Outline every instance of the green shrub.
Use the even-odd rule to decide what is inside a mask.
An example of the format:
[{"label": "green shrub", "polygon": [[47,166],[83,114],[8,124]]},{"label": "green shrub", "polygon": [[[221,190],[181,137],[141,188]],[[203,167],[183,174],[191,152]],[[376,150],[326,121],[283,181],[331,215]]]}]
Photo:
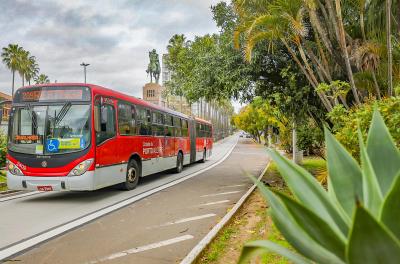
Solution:
[{"label": "green shrub", "polygon": [[6,160],[7,146],[7,136],[3,134],[0,134],[0,167],[5,167]]},{"label": "green shrub", "polygon": [[301,150],[305,151],[306,154],[316,155],[319,156],[323,153],[324,145],[324,140],[323,131],[317,126],[314,124],[316,123],[311,120],[309,120],[309,121],[299,126],[297,132],[298,140],[297,138],[298,148]]},{"label": "green shrub", "polygon": [[368,131],[369,121],[371,120],[373,111],[375,106],[377,107],[383,117],[388,128],[397,146],[400,144],[400,97],[394,97],[386,99],[379,101],[372,100],[366,102],[362,106],[353,108],[349,112],[342,106],[336,106],[332,112],[328,114],[328,116],[334,125],[332,130],[337,138],[346,148],[350,153],[358,159],[359,148],[358,143],[357,128],[360,127],[363,136],[365,139]]},{"label": "green shrub", "polygon": [[240,263],[246,263],[252,256],[269,251],[277,252],[295,263],[359,263],[368,264],[383,263],[387,264],[398,263],[400,258],[400,225],[398,221],[400,214],[400,152],[397,148],[379,112],[375,110],[372,123],[367,136],[366,145],[360,131],[358,138],[359,143],[361,166],[327,129],[325,135],[327,150],[327,164],[329,175],[327,192],[311,174],[301,167],[293,163],[273,150],[269,151],[281,174],[293,195],[294,199],[282,193],[266,187],[260,182],[255,181],[270,205],[270,213],[275,224],[285,238],[298,253],[293,252],[270,241],[256,241],[246,244],[242,252]]}]

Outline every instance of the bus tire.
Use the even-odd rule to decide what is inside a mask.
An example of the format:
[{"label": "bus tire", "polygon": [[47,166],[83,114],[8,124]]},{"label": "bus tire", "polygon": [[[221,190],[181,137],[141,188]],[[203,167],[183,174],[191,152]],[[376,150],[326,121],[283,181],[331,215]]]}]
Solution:
[{"label": "bus tire", "polygon": [[178,173],[182,172],[183,168],[183,156],[182,152],[178,152],[177,158],[176,169],[175,167],[175,172]]},{"label": "bus tire", "polygon": [[121,184],[122,189],[127,190],[131,190],[135,189],[138,184],[140,176],[140,168],[136,160],[132,159],[129,162],[127,167],[126,180],[125,182]]},{"label": "bus tire", "polygon": [[205,162],[207,158],[207,153],[205,148],[203,152],[203,157],[200,161],[201,163],[205,163]]}]

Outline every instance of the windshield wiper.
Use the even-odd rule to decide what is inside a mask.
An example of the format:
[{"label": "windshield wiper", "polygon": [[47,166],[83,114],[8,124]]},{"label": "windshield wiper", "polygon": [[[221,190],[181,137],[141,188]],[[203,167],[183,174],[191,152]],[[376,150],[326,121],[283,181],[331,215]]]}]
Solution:
[{"label": "windshield wiper", "polygon": [[32,122],[34,128],[37,128],[38,127],[37,124],[35,116],[34,118],[34,113],[31,105],[28,103],[25,108],[27,109],[25,110],[27,110]]},{"label": "windshield wiper", "polygon": [[70,109],[72,105],[71,102],[66,102],[63,106],[58,114],[55,119],[55,125],[58,125],[63,119],[66,115]]}]

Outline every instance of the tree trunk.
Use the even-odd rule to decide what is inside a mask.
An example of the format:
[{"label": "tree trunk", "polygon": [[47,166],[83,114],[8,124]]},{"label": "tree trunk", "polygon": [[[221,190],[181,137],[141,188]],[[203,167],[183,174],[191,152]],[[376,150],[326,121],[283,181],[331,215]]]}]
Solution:
[{"label": "tree trunk", "polygon": [[[313,88],[315,89],[317,88],[317,84],[314,83],[312,79],[299,60],[296,55],[285,40],[283,39],[281,39],[281,40],[291,55],[294,60],[297,64]],[[332,106],[326,97],[327,96],[323,94],[319,92],[317,93],[321,100],[323,104],[329,113],[332,109]]]},{"label": "tree trunk", "polygon": [[392,70],[393,72],[392,66],[393,62],[392,61],[393,59],[392,54],[391,33],[391,0],[386,0],[386,36],[388,56],[388,73],[387,71],[388,77],[388,96],[393,96],[393,81]]},{"label": "tree trunk", "polygon": [[299,164],[299,160],[296,158],[298,157],[297,152],[298,154],[297,139],[296,123],[295,119],[293,122],[292,133],[292,155],[293,155],[292,159],[294,163]]},{"label": "tree trunk", "polygon": [[13,69],[12,74],[12,98],[13,98],[15,87],[15,72]]},{"label": "tree trunk", "polygon": [[371,71],[374,83],[376,94],[378,99],[381,100],[381,93],[377,80],[376,75],[374,70]]},{"label": "tree trunk", "polygon": [[24,75],[20,76],[22,77],[22,87],[24,87],[25,81]]},{"label": "tree trunk", "polygon": [[[346,67],[347,72],[352,92],[356,102],[358,105],[361,103],[359,97],[355,84],[352,71],[349,57],[347,49],[344,26],[343,24],[341,7],[340,2],[342,0],[335,0],[336,8],[336,13],[338,22],[339,36],[338,40],[342,49],[342,50],[344,56]],[[328,3],[330,1],[329,0],[326,2]]]}]

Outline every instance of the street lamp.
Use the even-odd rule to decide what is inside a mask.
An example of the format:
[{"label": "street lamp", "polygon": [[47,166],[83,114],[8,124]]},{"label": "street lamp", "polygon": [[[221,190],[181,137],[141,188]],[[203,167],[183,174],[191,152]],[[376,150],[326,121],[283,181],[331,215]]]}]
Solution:
[{"label": "street lamp", "polygon": [[84,68],[84,83],[86,83],[86,67],[90,65],[90,64],[82,62],[80,65],[81,66],[85,67]]}]

